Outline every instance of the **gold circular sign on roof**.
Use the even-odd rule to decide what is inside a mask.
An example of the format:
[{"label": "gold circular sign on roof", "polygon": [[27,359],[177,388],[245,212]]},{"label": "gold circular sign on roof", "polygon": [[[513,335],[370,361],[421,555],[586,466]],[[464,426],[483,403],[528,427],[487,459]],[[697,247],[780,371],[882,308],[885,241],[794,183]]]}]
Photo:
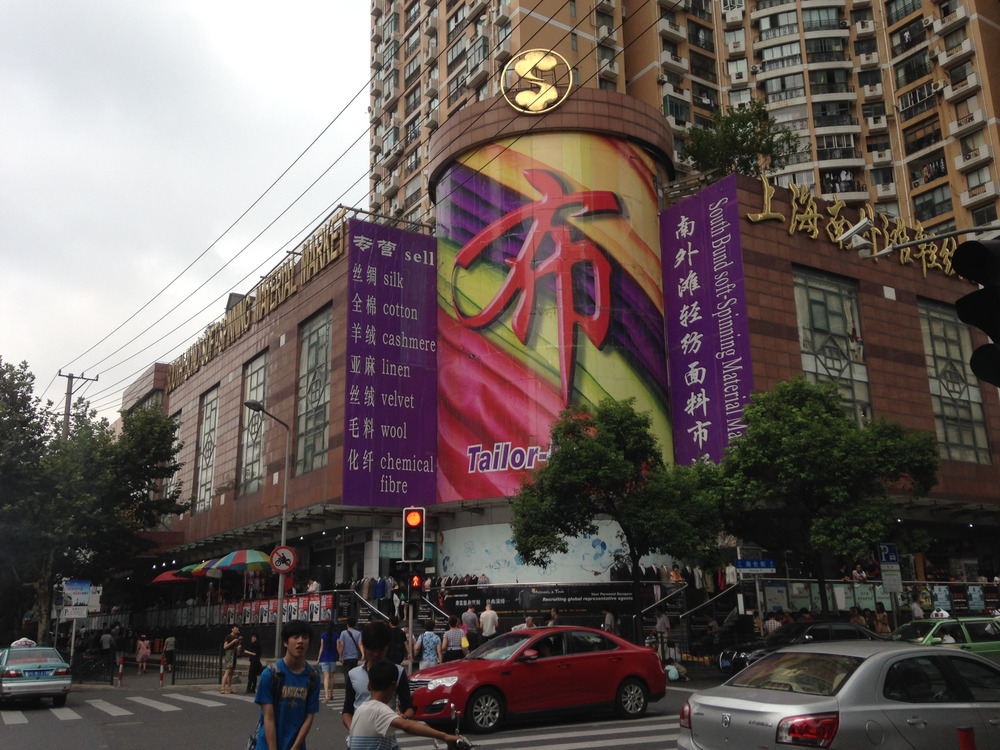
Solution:
[{"label": "gold circular sign on roof", "polygon": [[504,68],[501,82],[502,92],[508,103],[517,110],[526,114],[541,114],[552,110],[564,101],[572,88],[572,70],[565,59],[553,50],[533,49],[521,53],[513,57]]}]

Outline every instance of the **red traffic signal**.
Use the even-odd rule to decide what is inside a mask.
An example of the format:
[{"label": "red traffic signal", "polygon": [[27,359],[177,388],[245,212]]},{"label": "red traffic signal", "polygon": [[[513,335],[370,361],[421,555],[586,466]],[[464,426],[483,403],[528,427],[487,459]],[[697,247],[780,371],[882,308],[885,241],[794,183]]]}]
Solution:
[{"label": "red traffic signal", "polygon": [[423,579],[422,575],[418,573],[411,573],[408,577],[408,596],[411,601],[415,601],[421,598],[422,595]]},{"label": "red traffic signal", "polygon": [[402,526],[402,561],[409,563],[419,563],[425,560],[424,542],[426,513],[424,508],[411,506],[403,509]]}]

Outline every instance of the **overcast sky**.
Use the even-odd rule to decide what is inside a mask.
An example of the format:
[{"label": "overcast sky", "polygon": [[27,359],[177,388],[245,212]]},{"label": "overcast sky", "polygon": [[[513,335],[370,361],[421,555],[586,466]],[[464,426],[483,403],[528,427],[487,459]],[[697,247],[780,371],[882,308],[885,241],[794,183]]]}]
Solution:
[{"label": "overcast sky", "polygon": [[[112,420],[124,388],[154,361],[170,361],[222,313],[229,290],[245,293],[336,203],[367,208],[367,84],[370,73],[369,3],[356,0],[287,0],[283,3],[219,0],[7,0],[0,4],[0,109],[0,355],[5,363],[27,361],[36,378],[37,393],[62,404],[67,382],[57,371],[100,379],[79,391]],[[345,111],[284,179],[232,231],[225,232],[347,106]],[[340,161],[260,239],[250,242],[340,157]],[[203,253],[202,257],[170,289],[153,298]]]}]

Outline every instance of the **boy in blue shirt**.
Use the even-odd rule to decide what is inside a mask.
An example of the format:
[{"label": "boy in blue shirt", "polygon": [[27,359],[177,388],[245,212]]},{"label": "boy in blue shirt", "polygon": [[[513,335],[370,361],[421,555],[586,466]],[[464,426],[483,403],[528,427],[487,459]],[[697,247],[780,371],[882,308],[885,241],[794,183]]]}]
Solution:
[{"label": "boy in blue shirt", "polygon": [[[310,691],[310,674],[313,668],[305,660],[311,637],[311,628],[305,621],[293,621],[284,625],[282,639],[286,655],[271,668],[265,669],[260,677],[255,702],[261,706],[261,716],[257,739],[257,750],[306,750],[305,740],[319,707],[318,678],[313,678]],[[275,677],[274,668],[280,673],[280,677]]]}]

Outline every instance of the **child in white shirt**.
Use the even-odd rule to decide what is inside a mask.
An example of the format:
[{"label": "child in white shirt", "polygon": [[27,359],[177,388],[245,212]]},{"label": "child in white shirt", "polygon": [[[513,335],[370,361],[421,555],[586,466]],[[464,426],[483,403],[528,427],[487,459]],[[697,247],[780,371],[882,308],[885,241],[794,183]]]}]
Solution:
[{"label": "child in white shirt", "polygon": [[387,704],[395,694],[398,672],[395,664],[387,660],[383,660],[371,666],[368,671],[371,699],[360,706],[353,715],[348,740],[349,750],[398,750],[395,730],[401,730],[410,734],[427,737],[446,742],[449,750],[455,750],[459,737],[435,729],[423,723],[403,718]]}]

